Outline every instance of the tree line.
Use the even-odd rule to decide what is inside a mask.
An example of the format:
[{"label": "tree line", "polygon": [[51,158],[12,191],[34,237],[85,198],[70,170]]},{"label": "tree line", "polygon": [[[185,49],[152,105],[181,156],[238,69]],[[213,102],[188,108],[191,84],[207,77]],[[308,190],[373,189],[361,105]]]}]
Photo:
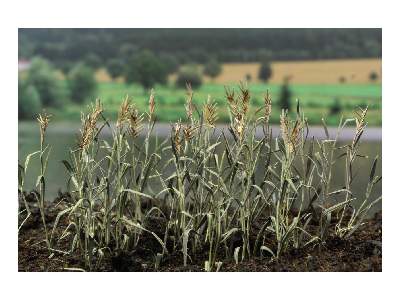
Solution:
[{"label": "tree line", "polygon": [[[97,90],[97,83],[95,77],[95,69],[83,61],[77,63],[66,73],[57,73],[57,70],[52,63],[45,59],[40,57],[36,57],[32,59],[30,66],[26,72],[19,73],[19,119],[32,118],[43,107],[60,107],[69,101],[81,104],[92,98]],[[149,89],[157,85],[166,85],[168,80],[168,75],[172,72],[164,62],[149,50],[144,50],[130,60],[126,65],[121,65],[116,63],[107,66],[107,70],[113,79],[122,75],[126,84],[136,83],[142,85],[144,89]],[[189,84],[194,88],[198,88],[202,83],[204,75],[210,77],[212,81],[222,72],[222,66],[216,59],[212,59],[205,64],[201,71],[198,65],[191,64],[183,66],[178,70],[176,79],[174,83],[177,88],[184,88]],[[267,82],[272,75],[272,70],[269,61],[264,60],[260,65],[258,77],[261,81]],[[60,80],[60,76],[65,77],[65,80]],[[246,78],[248,82],[252,78]]]},{"label": "tree line", "polygon": [[155,53],[168,66],[169,70],[176,69],[179,64],[198,63],[204,64],[214,58],[221,62],[259,62],[267,57],[271,60],[289,60],[380,57],[382,53],[381,46],[382,33],[380,29],[348,29],[339,29],[19,29],[19,58],[29,58],[35,56],[41,56],[53,62],[56,66],[65,70],[70,69],[74,63],[84,60],[89,65],[93,67],[108,65],[117,69],[143,50],[148,49]]}]

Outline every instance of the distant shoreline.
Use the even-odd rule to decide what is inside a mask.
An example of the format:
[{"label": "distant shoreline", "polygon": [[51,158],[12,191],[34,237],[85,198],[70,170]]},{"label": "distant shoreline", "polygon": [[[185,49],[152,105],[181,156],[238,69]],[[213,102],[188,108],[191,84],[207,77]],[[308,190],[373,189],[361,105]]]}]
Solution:
[{"label": "distant shoreline", "polygon": [[[79,132],[80,124],[76,122],[72,123],[68,122],[57,122],[50,125],[47,132],[55,134],[74,134]],[[382,140],[382,127],[367,127],[362,136],[362,141],[367,141],[378,142]],[[168,137],[171,131],[171,124],[167,123],[156,123],[154,130],[155,135],[162,137]],[[308,137],[310,140],[313,136],[316,139],[326,139],[326,135],[323,126],[309,126],[309,132]],[[24,131],[27,132],[37,132],[37,126],[36,122],[27,121],[23,121],[18,123],[18,132]],[[348,127],[343,129],[339,138],[340,141],[348,141],[353,139],[356,128]],[[223,130],[229,134],[228,128],[228,124],[217,124],[216,129],[216,135]],[[329,138],[334,139],[336,135],[337,129],[336,127],[328,127]],[[271,125],[273,137],[279,136],[279,132],[280,130],[279,125]],[[257,128],[256,136],[258,137],[263,136],[262,127]],[[109,128],[105,128],[103,132],[106,136],[110,134]],[[146,133],[147,127],[145,125],[141,134],[143,137]]]}]

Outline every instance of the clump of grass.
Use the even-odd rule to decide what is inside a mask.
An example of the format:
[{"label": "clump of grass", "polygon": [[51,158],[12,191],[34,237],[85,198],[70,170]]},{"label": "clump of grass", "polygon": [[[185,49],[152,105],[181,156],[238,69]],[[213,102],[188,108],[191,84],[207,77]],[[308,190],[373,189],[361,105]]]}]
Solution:
[{"label": "clump of grass", "polygon": [[[40,134],[40,149],[39,153],[40,165],[40,174],[38,177],[36,185],[39,185],[39,195],[38,204],[42,220],[45,233],[45,239],[47,247],[50,249],[51,245],[46,223],[45,216],[45,174],[47,166],[49,155],[52,148],[45,144],[45,134],[50,122],[50,115],[44,112],[45,113],[39,114],[37,119],[39,124]],[[35,194],[35,195],[37,199],[37,194]]]},{"label": "clump of grass", "polygon": [[[313,139],[308,143],[308,122],[297,102],[297,115],[292,120],[284,109],[280,116],[281,130],[279,138],[272,137],[269,121],[272,115],[272,101],[268,92],[264,98],[264,105],[254,115],[249,112],[251,97],[249,89],[241,83],[238,90],[226,88],[226,97],[230,118],[228,130],[217,131],[215,126],[218,108],[209,96],[200,110],[193,104],[194,92],[187,85],[186,119],[171,125],[171,136],[160,143],[156,137],[154,145],[150,142],[155,123],[156,95],[151,91],[146,119],[128,97],[122,102],[115,125],[104,117],[102,104],[98,100],[82,118],[82,127],[76,149],[70,149],[70,159],[63,162],[70,175],[69,188],[73,201],[68,208],[60,213],[55,223],[65,214],[70,222],[60,239],[71,237],[71,251],[80,251],[88,269],[96,269],[105,255],[116,255],[133,250],[140,246],[144,235],[151,236],[159,246],[154,252],[156,269],[170,253],[181,253],[183,266],[187,265],[200,251],[207,251],[207,259],[204,263],[205,271],[219,271],[226,260],[242,261],[255,256],[268,256],[272,259],[278,259],[289,249],[324,243],[330,233],[329,228],[335,227],[335,234],[341,238],[348,238],[361,226],[368,212],[381,198],[370,200],[371,191],[381,178],[375,175],[377,157],[373,164],[365,197],[360,207],[355,208],[352,187],[355,175],[353,168],[355,161],[361,158],[358,148],[366,123],[367,109],[361,109],[353,120],[341,120],[336,137],[330,137],[324,122],[326,138],[318,141]],[[332,191],[332,167],[344,156],[346,187]],[[337,146],[341,129],[352,122],[356,123],[355,137],[349,145]],[[162,221],[162,230],[155,231],[148,222],[152,217]],[[103,140],[101,133],[106,126],[112,132],[112,143]],[[138,135],[145,135],[145,142],[138,143]],[[263,128],[263,136],[256,135],[257,128]],[[18,187],[23,190],[23,179]]]}]

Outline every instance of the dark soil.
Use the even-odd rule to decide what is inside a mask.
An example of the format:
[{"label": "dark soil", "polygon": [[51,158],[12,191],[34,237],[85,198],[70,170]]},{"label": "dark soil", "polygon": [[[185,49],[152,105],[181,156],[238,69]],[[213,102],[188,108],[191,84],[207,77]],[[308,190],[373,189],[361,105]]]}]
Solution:
[{"label": "dark soil", "polygon": [[[340,239],[331,235],[323,245],[316,245],[302,249],[295,249],[285,254],[278,260],[273,260],[269,257],[249,259],[236,265],[233,260],[223,261],[220,271],[236,271],[243,272],[276,271],[280,272],[289,271],[382,271],[382,214],[378,213],[347,240]],[[44,233],[39,211],[35,205],[35,201],[28,201],[33,214],[20,230],[18,241],[18,271],[64,271],[80,269],[85,269],[83,261],[77,254],[67,254],[55,252],[51,253],[47,250],[43,241]],[[95,271],[154,271],[155,253],[159,251],[159,244],[150,236],[143,235],[140,247],[129,253],[119,253],[112,256],[106,252],[103,260]],[[204,262],[207,258],[207,251],[203,251],[188,260],[188,266],[184,267],[181,253],[171,254],[163,260],[158,271],[204,271]],[[60,194],[59,198],[46,206],[46,221],[51,229],[59,210],[66,208],[62,201],[69,201],[65,196]],[[71,241],[66,238],[58,243],[54,248],[68,252]],[[154,231],[162,230],[162,221],[154,218],[147,226]],[[60,237],[66,225],[62,219],[54,235]],[[32,200],[34,195],[28,195],[28,199]],[[21,215],[19,223],[24,219]]]}]

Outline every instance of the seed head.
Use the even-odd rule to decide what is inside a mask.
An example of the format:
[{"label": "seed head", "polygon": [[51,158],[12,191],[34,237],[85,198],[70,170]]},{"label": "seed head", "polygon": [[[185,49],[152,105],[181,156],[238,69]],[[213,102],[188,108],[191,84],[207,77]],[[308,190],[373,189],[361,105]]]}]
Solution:
[{"label": "seed head", "polygon": [[270,116],[272,111],[272,101],[268,90],[265,96],[264,95],[265,112],[264,111],[265,122],[268,123],[269,121]]},{"label": "seed head", "polygon": [[45,132],[48,126],[50,121],[51,115],[50,115],[45,112],[44,112],[38,116],[37,119],[38,120],[41,132]]},{"label": "seed head", "polygon": [[173,127],[173,137],[172,135],[173,141],[172,139],[173,145],[178,155],[181,153],[182,144],[181,143],[181,133],[182,125],[180,119],[179,122],[175,123]]},{"label": "seed head", "polygon": [[195,132],[197,129],[197,127],[194,127],[190,124],[183,126],[183,132],[185,140],[185,141],[189,142],[193,137]]},{"label": "seed head", "polygon": [[91,111],[90,113],[86,115],[82,113],[81,116],[82,127],[80,131],[81,133],[80,137],[78,141],[78,145],[79,149],[85,149],[89,146],[93,139],[95,135],[97,129],[96,126],[98,119],[103,110],[102,104],[101,103],[99,99],[97,99],[95,103],[95,105],[91,104]]},{"label": "seed head", "polygon": [[117,122],[116,124],[117,128],[122,128],[124,124],[125,123],[129,120],[130,116],[131,106],[130,100],[129,99],[127,95],[121,104],[120,107],[118,114]]},{"label": "seed head", "polygon": [[354,148],[358,142],[366,126],[366,120],[365,122],[367,111],[368,111],[368,107],[364,108],[366,109],[359,108],[359,110],[355,112],[356,128],[356,132],[354,137],[352,143],[351,147]]},{"label": "seed head", "polygon": [[208,125],[211,127],[215,127],[215,125],[217,118],[217,108],[216,103],[212,101],[210,95],[208,95],[208,98],[206,103],[203,107],[203,113],[204,119],[207,125]]},{"label": "seed head", "polygon": [[298,145],[300,137],[300,135],[302,127],[302,123],[298,120],[292,125],[287,114],[287,111],[283,110],[282,111],[280,121],[281,133],[285,146],[288,150],[289,153],[293,153],[296,149]]},{"label": "seed head", "polygon": [[365,127],[366,123],[365,120],[368,109],[368,105],[365,109],[359,108],[359,110],[355,112],[356,127],[357,131],[358,131]]},{"label": "seed head", "polygon": [[43,114],[39,114],[38,118],[37,116],[37,121],[39,122],[40,132],[41,145],[43,144],[44,140],[45,132],[48,127],[50,121],[51,115],[50,115],[45,112],[41,113]]},{"label": "seed head", "polygon": [[140,132],[143,128],[143,123],[142,125],[143,119],[143,114],[140,114],[138,110],[134,107],[132,106],[130,110],[129,119],[129,127],[128,131],[132,138],[134,138],[138,136]]},{"label": "seed head", "polygon": [[149,122],[153,119],[155,108],[155,101],[154,90],[152,89],[150,94],[149,103],[149,111],[148,116]]},{"label": "seed head", "polygon": [[190,120],[192,118],[193,112],[193,105],[192,101],[193,97],[193,91],[190,83],[187,83],[186,87],[187,89],[187,98],[185,106],[187,118]]},{"label": "seed head", "polygon": [[240,100],[242,108],[242,112],[245,117],[248,113],[250,101],[250,93],[248,87],[243,83],[241,83],[239,88],[241,93],[240,96]]},{"label": "seed head", "polygon": [[227,98],[229,109],[231,113],[234,118],[238,116],[239,112],[238,103],[237,98],[235,98],[235,93],[233,89],[229,89],[228,87],[225,87],[226,98]]}]

